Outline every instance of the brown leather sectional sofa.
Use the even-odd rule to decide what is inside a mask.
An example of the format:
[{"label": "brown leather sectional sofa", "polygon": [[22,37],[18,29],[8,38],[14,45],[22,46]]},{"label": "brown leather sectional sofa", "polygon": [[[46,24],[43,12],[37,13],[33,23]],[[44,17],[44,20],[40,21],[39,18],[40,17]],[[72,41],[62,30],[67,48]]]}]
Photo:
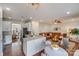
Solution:
[{"label": "brown leather sectional sofa", "polygon": [[51,39],[55,37],[56,35],[58,39],[61,35],[61,33],[59,32],[43,32],[38,34],[41,35],[47,38],[47,39]]}]

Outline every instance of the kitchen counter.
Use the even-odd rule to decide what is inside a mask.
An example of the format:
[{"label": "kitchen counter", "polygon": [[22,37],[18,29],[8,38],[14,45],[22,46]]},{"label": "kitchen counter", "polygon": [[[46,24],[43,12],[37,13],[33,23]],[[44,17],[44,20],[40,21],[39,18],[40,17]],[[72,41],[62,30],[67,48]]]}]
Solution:
[{"label": "kitchen counter", "polygon": [[45,44],[46,38],[41,36],[34,36],[36,37],[32,37],[24,38],[23,41],[23,48],[24,54],[28,56],[32,56],[39,52],[45,48]]},{"label": "kitchen counter", "polygon": [[28,41],[29,41],[41,38],[46,38],[42,36],[34,36],[32,37],[27,37],[22,39]]}]

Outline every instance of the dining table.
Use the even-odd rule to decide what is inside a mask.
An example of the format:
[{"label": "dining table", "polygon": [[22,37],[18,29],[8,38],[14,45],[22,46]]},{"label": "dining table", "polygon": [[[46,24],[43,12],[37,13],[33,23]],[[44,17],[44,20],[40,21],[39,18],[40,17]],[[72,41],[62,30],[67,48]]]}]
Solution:
[{"label": "dining table", "polygon": [[66,50],[60,47],[56,48],[52,48],[51,46],[46,46],[44,49],[44,54],[45,52],[46,56],[68,56],[68,54]]}]

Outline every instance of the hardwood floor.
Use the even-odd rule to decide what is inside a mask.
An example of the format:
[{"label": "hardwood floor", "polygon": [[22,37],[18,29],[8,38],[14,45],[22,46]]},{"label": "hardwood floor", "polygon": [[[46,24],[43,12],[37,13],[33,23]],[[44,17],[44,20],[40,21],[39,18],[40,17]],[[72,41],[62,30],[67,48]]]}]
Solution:
[{"label": "hardwood floor", "polygon": [[[17,42],[7,45],[5,45],[3,51],[3,56],[24,56],[24,54],[22,50],[21,45],[19,42]],[[72,42],[69,44],[73,46],[72,50],[71,48],[70,48],[66,50],[68,52],[69,56],[73,56],[74,52],[78,49],[79,49],[79,44],[75,42]],[[43,52],[33,55],[36,56],[42,56],[39,54],[43,53]],[[75,44],[75,45],[74,46],[74,44]],[[63,47],[62,46],[62,48],[63,48]]]},{"label": "hardwood floor", "polygon": [[20,44],[17,42],[4,46],[3,53],[4,56],[24,56],[23,52],[21,48],[21,44]]}]

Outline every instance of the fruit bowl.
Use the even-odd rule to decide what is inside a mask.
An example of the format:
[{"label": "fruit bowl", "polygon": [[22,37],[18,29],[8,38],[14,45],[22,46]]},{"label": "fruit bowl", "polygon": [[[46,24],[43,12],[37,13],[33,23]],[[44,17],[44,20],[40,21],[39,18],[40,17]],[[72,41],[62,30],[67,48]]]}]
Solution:
[{"label": "fruit bowl", "polygon": [[58,50],[60,48],[58,47],[60,46],[53,44],[51,46],[54,50]]}]

